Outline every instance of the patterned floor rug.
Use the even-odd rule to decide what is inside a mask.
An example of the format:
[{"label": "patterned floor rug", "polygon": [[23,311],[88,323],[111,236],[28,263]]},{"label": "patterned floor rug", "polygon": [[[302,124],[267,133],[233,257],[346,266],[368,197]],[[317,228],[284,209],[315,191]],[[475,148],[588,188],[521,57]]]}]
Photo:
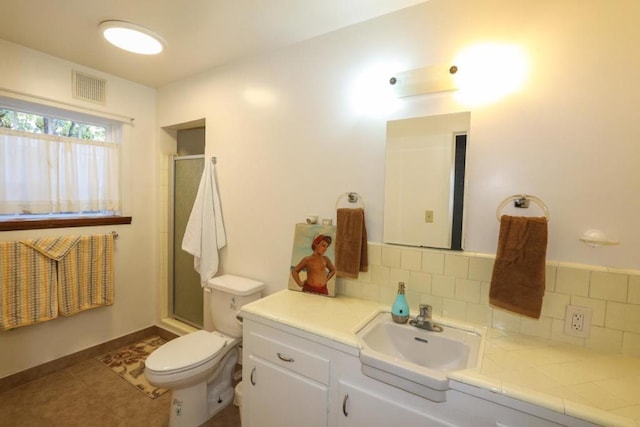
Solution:
[{"label": "patterned floor rug", "polygon": [[169,390],[157,387],[148,383],[144,374],[145,366],[144,361],[151,352],[167,341],[157,336],[152,336],[134,344],[126,346],[99,357],[99,361],[118,375],[142,392],[151,399],[155,399]]}]

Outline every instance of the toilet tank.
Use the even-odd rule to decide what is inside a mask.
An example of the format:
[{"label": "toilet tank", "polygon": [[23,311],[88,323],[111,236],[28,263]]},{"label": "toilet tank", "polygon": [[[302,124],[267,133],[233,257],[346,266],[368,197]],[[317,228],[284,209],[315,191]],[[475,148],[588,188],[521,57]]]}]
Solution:
[{"label": "toilet tank", "polygon": [[231,275],[222,275],[209,280],[206,286],[211,292],[209,296],[209,313],[215,330],[229,336],[238,338],[242,336],[242,327],[236,317],[243,305],[256,300],[262,296],[262,291],[264,287],[264,283],[247,278]]}]

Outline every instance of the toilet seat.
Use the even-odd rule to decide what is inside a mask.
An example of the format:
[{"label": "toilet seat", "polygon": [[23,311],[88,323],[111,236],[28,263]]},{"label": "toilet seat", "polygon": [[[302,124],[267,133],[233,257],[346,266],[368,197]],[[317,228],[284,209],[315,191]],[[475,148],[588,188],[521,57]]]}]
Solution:
[{"label": "toilet seat", "polygon": [[145,362],[145,368],[149,371],[157,375],[170,375],[194,369],[209,362],[217,357],[229,344],[229,338],[220,333],[201,330],[183,336],[165,343],[163,346],[151,353]]}]

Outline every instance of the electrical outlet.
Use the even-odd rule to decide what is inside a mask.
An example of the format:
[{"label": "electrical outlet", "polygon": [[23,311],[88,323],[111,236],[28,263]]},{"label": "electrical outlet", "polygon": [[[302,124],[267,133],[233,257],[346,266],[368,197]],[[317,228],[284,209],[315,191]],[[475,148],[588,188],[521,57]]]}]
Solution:
[{"label": "electrical outlet", "polygon": [[425,223],[433,223],[433,211],[431,210],[425,210]]},{"label": "electrical outlet", "polygon": [[584,315],[580,313],[577,313],[573,312],[571,316],[571,324],[570,326],[572,330],[578,332],[582,332],[584,328]]},{"label": "electrical outlet", "polygon": [[592,308],[569,305],[566,308],[564,333],[568,335],[585,338],[589,337],[591,324]]}]

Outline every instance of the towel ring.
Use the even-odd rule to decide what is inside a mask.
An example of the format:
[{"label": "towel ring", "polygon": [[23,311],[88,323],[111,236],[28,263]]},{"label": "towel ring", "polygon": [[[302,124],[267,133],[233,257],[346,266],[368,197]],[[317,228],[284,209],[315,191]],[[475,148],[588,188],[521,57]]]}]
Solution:
[{"label": "towel ring", "polygon": [[356,204],[360,204],[360,207],[364,209],[365,205],[364,204],[364,199],[358,193],[354,192],[347,192],[342,194],[338,197],[336,201],[335,208],[337,210],[340,203],[344,197],[346,197],[348,202],[351,203]]},{"label": "towel ring", "polygon": [[509,202],[514,201],[514,206],[518,208],[528,208],[530,200],[536,202],[543,211],[548,222],[550,218],[550,213],[548,208],[546,204],[540,199],[538,197],[524,194],[517,194],[505,198],[502,202],[498,207],[496,211],[496,217],[499,223],[501,221],[501,217],[502,211],[506,206]]}]

